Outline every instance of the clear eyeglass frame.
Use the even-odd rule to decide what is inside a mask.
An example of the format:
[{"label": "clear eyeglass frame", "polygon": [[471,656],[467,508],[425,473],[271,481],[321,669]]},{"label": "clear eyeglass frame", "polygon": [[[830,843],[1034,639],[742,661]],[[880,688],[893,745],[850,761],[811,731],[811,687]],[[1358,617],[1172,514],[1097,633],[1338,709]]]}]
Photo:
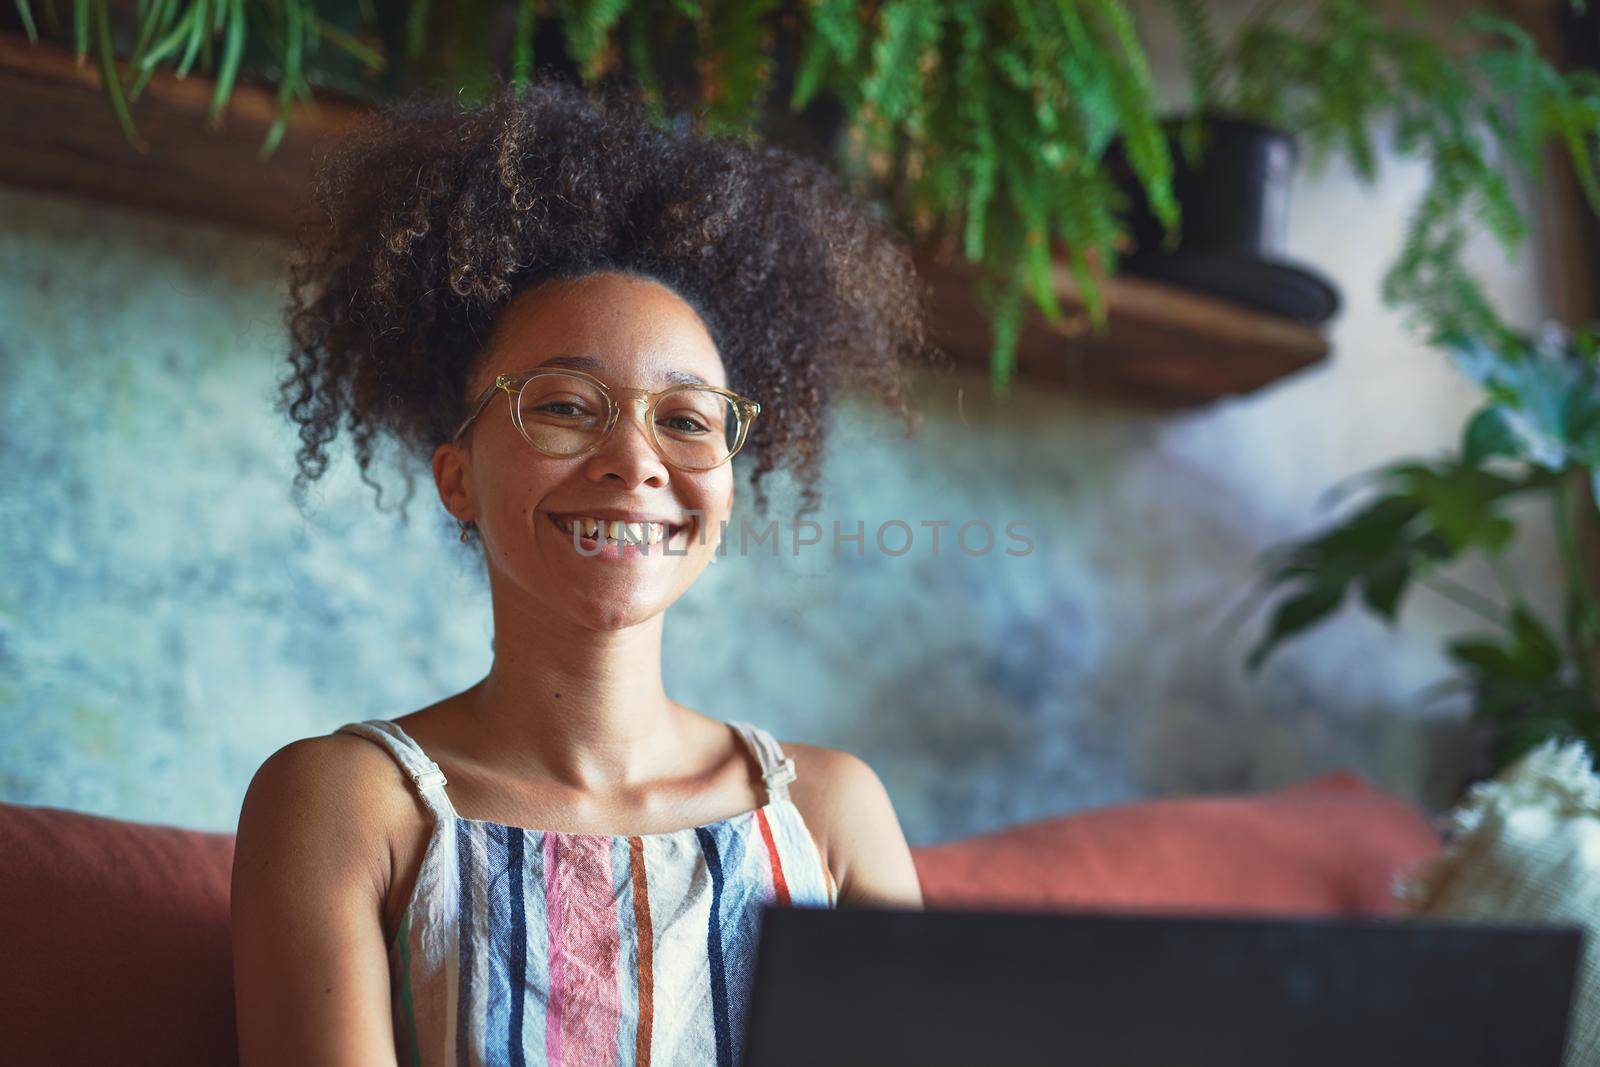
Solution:
[{"label": "clear eyeglass frame", "polygon": [[[593,375],[574,369],[552,368],[519,375],[498,375],[477,399],[471,412],[451,438],[458,442],[499,391],[507,392],[512,421],[526,443],[540,453],[558,458],[575,458],[590,454],[608,440],[618,421],[623,400],[641,404],[643,423],[648,439],[660,458],[678,469],[693,472],[712,470],[727,463],[745,444],[751,427],[762,408],[758,402],[722,387],[697,384],[676,384],[657,391],[634,388],[613,388]],[[537,445],[521,422],[520,392],[530,381],[551,376],[579,379],[597,388],[607,403],[606,425],[589,447],[577,452],[552,452]],[[734,440],[726,456],[710,465],[691,466],[669,459],[657,435],[654,420],[655,409],[662,398],[687,390],[708,391],[721,395],[732,404],[739,421]]]}]

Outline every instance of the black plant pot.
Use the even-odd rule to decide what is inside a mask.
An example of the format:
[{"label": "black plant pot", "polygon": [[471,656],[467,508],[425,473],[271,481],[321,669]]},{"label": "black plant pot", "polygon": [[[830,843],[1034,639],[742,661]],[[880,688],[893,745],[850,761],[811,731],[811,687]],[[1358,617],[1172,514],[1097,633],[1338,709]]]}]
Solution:
[{"label": "black plant pot", "polygon": [[1292,134],[1256,122],[1208,113],[1201,119],[1201,153],[1192,167],[1180,147],[1181,116],[1163,121],[1174,163],[1173,189],[1182,213],[1179,240],[1173,249],[1163,248],[1165,231],[1150,209],[1142,187],[1117,143],[1108,151],[1107,164],[1130,205],[1122,215],[1133,245],[1120,259],[1120,271],[1163,280],[1259,310],[1314,325],[1329,319],[1340,306],[1339,292],[1319,274],[1282,256],[1297,147]]}]

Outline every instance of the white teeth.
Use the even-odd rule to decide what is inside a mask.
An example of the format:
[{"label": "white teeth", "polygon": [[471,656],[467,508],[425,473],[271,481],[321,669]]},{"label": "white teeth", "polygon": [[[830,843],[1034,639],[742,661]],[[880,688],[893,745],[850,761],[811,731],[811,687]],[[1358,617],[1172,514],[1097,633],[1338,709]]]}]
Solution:
[{"label": "white teeth", "polygon": [[668,535],[667,524],[654,522],[634,523],[602,520],[590,517],[561,520],[561,526],[569,532],[575,531],[583,537],[594,539],[604,537],[609,543],[642,545],[661,543]]}]

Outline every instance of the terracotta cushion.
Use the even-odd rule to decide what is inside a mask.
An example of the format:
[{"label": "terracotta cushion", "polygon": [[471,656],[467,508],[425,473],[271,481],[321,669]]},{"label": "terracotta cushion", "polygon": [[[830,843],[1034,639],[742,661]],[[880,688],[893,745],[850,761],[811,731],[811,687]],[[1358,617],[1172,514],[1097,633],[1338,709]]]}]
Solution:
[{"label": "terracotta cushion", "polygon": [[[235,1064],[236,1056],[228,922],[233,836],[133,823],[55,809],[0,804],[0,1010],[6,1063]],[[1348,774],[1335,774],[1260,797],[1154,800],[1065,815],[962,842],[913,850],[929,906],[990,905],[1360,913],[1390,912],[1389,881],[1397,870],[1438,851],[1438,840],[1420,812]]]},{"label": "terracotta cushion", "polygon": [[912,850],[928,907],[1046,908],[1328,915],[1386,915],[1398,912],[1391,884],[1396,875],[1440,851],[1440,838],[1421,811],[1348,772],[1338,772],[1261,795],[1155,799],[1078,812],[1026,824],[976,838]]},{"label": "terracotta cushion", "polygon": [[232,1064],[237,1062],[229,930],[229,894],[234,836],[126,822],[63,810],[0,804],[0,1023],[4,1062],[22,1064]]}]

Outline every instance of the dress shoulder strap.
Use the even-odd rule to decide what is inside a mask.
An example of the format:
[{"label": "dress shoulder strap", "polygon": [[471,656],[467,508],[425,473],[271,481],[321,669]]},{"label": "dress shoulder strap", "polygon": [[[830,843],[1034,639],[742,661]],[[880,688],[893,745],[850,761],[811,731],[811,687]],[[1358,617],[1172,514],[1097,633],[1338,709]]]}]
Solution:
[{"label": "dress shoulder strap", "polygon": [[788,784],[795,780],[796,774],[792,758],[785,756],[777,740],[766,730],[748,721],[738,720],[729,722],[739,733],[753,751],[761,767],[762,775],[767,787],[769,800],[788,800]]},{"label": "dress shoulder strap", "polygon": [[374,719],[343,724],[336,731],[364,737],[378,744],[390,753],[413,783],[429,809],[439,819],[455,819],[456,813],[444,789],[447,779],[438,765],[428,758],[422,749],[398,724],[388,720]]}]

